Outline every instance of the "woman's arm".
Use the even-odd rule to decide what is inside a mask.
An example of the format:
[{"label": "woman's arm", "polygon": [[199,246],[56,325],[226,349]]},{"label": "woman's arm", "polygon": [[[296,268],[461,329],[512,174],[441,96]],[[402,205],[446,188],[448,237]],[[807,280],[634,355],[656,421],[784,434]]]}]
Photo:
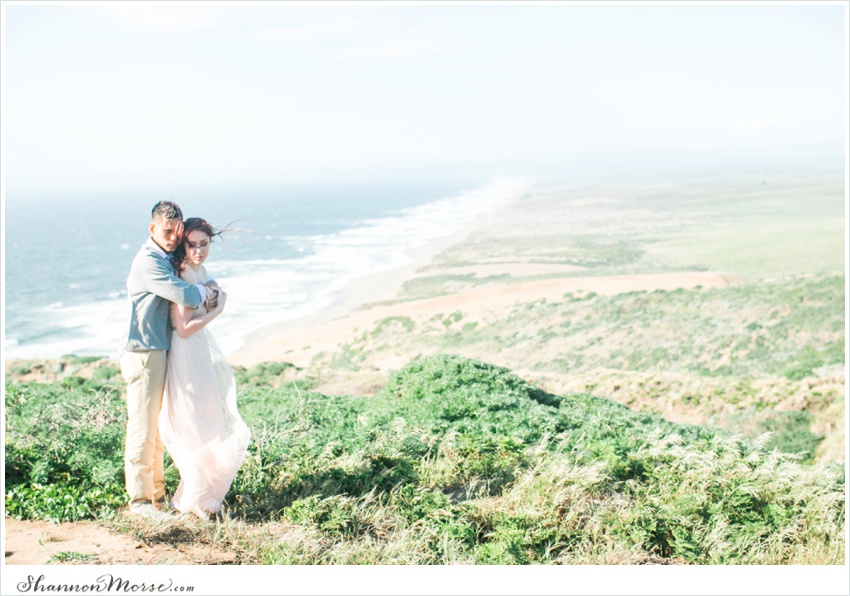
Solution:
[{"label": "woman's arm", "polygon": [[197,318],[192,318],[194,310],[188,307],[178,304],[172,304],[173,313],[174,329],[181,338],[186,338],[203,328],[223,311],[226,300],[226,295],[223,291],[218,294],[218,303],[214,309]]}]

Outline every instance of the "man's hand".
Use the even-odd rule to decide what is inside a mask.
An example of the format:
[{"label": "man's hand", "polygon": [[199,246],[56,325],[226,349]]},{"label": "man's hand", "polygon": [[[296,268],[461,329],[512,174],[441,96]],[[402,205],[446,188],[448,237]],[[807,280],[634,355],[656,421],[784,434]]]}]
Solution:
[{"label": "man's hand", "polygon": [[210,311],[215,309],[218,303],[218,299],[219,293],[221,289],[216,282],[208,282],[204,285],[207,290],[207,298],[205,302],[206,311]]},{"label": "man's hand", "polygon": [[205,307],[208,313],[217,307],[218,301],[218,291],[211,289],[207,289],[207,299],[205,303]]},{"label": "man's hand", "polygon": [[223,311],[226,301],[227,295],[224,291],[220,291],[218,294],[217,304],[215,308],[219,312]]}]

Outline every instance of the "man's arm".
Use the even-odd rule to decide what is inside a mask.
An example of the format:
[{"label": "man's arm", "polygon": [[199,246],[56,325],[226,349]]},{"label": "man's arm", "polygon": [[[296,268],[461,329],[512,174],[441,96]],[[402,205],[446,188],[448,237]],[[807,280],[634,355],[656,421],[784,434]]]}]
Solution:
[{"label": "man's arm", "polygon": [[218,299],[221,289],[215,279],[208,277],[205,266],[201,266],[202,273],[202,277],[207,278],[207,281],[203,285],[205,292],[205,297],[203,301],[207,311],[210,311],[216,308],[218,303]]},{"label": "man's arm", "polygon": [[155,294],[171,302],[192,308],[196,308],[206,300],[206,291],[203,286],[187,283],[175,275],[169,263],[157,256],[152,255],[144,260],[144,277],[147,291]]}]

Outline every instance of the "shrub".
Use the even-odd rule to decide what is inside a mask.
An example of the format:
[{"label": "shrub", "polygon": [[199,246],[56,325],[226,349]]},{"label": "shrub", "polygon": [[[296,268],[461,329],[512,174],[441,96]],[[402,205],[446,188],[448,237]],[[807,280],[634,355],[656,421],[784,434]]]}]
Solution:
[{"label": "shrub", "polygon": [[42,385],[34,384],[7,385],[8,422],[7,427],[5,468],[7,487],[5,502],[7,512],[18,517],[35,517],[58,521],[95,517],[103,508],[112,509],[125,503],[123,464],[125,406],[111,386],[83,380],[69,388],[64,384]]}]

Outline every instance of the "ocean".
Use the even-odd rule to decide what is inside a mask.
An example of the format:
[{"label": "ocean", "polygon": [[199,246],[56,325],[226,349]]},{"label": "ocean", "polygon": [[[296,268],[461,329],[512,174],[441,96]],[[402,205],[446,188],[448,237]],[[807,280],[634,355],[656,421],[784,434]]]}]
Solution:
[{"label": "ocean", "polygon": [[23,201],[7,194],[5,206],[5,359],[56,358],[67,354],[117,357],[126,338],[129,312],[125,283],[133,257],[147,238],[150,208],[159,198],[177,201],[186,217],[202,216],[216,226],[236,228],[214,242],[207,264],[208,273],[229,293],[226,311],[209,326],[227,354],[240,348],[249,334],[265,326],[312,314],[334,305],[354,279],[411,263],[408,251],[467,227],[484,215],[519,198],[529,187],[527,180],[503,179],[469,184],[450,183],[368,185],[364,184],[307,185],[248,192],[187,192],[179,196],[153,197],[119,192],[93,197],[30,197]]}]

